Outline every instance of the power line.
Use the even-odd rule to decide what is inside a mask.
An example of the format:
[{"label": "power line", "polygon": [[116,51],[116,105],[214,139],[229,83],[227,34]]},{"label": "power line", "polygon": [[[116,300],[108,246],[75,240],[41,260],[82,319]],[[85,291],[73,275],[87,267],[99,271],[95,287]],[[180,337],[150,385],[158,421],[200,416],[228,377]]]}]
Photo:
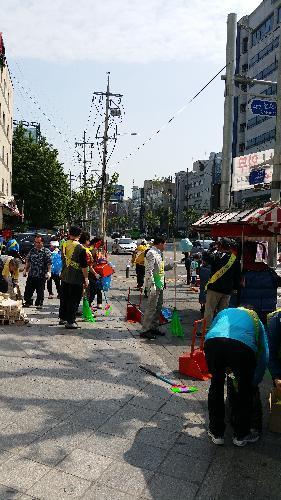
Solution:
[{"label": "power line", "polygon": [[207,88],[226,68],[228,66],[226,65],[218,71],[192,98],[188,100],[188,102],[178,110],[175,113],[172,117],[155,132],[138,147],[132,152],[130,153],[114,164],[111,165],[111,167],[114,167],[118,165],[129,158],[134,155],[146,145],[163,130],[180,114]]}]

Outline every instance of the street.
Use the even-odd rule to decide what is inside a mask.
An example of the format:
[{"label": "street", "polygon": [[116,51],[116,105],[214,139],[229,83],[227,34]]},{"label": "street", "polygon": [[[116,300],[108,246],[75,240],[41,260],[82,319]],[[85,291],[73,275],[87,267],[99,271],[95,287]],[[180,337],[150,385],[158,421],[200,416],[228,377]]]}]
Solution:
[{"label": "street", "polygon": [[[128,256],[113,256],[111,260],[116,266],[113,288],[108,294],[112,310],[107,318],[102,310],[94,324],[79,322],[82,330],[70,332],[57,325],[58,300],[45,300],[44,310],[28,309],[32,326],[12,326],[0,328],[1,342],[0,463],[0,499],[64,499],[75,498],[105,500],[159,499],[160,500],[266,498],[280,499],[280,436],[267,432],[267,402],[270,386],[268,374],[262,388],[265,418],[264,436],[257,444],[240,449],[233,447],[229,430],[224,448],[213,446],[207,435],[207,398],[208,382],[191,382],[200,390],[193,394],[173,394],[167,384],[148,375],[138,368],[141,363],[178,381],[178,355],[188,348],[193,320],[199,317],[198,294],[187,292],[184,267],[178,267],[179,281],[178,305],[186,335],[185,340],[172,337],[165,326],[167,335],[152,342],[139,339],[140,325],[124,322],[128,285],[135,286],[135,276],[125,279],[125,271]],[[173,306],[173,289],[172,272],[167,275],[166,306]],[[168,253],[167,260],[173,255]]]}]

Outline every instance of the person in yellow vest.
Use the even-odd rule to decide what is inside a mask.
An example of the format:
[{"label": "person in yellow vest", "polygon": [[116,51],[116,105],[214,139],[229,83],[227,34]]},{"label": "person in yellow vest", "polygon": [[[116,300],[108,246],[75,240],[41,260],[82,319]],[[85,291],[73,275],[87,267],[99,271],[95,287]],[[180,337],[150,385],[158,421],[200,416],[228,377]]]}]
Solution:
[{"label": "person in yellow vest", "polygon": [[211,275],[209,280],[206,285],[206,300],[204,316],[206,323],[207,331],[210,326],[216,311],[218,312],[228,307],[233,290],[237,290],[240,285],[240,281],[241,271],[239,261],[237,257],[237,252],[233,250],[233,247],[230,240],[226,238],[222,238],[219,243],[218,248],[218,252],[210,255]]},{"label": "person in yellow vest", "polygon": [[15,288],[17,289],[17,295],[20,295],[18,284],[19,276],[19,260],[11,256],[8,256],[5,261],[3,268],[2,273],[0,284],[0,292],[5,293],[13,293]]},{"label": "person in yellow vest", "polygon": [[139,289],[143,288],[145,275],[145,252],[151,247],[147,244],[146,240],[142,240],[140,244],[141,245],[138,245],[132,256],[132,265],[136,265],[137,287]]},{"label": "person in yellow vest", "polygon": [[66,329],[77,329],[78,327],[76,320],[77,312],[83,293],[83,287],[87,288],[89,284],[88,275],[88,265],[86,253],[86,249],[78,241],[81,234],[81,229],[76,226],[72,226],[69,230],[68,240],[62,244],[62,259],[63,265],[61,275],[60,306],[59,311],[59,324],[62,325],[64,324]]}]

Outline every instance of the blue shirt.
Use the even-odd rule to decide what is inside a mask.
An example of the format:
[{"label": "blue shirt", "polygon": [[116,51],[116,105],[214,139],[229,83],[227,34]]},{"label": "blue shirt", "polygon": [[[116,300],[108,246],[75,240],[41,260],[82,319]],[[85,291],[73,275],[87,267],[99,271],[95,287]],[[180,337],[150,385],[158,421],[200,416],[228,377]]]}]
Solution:
[{"label": "blue shirt", "polygon": [[51,270],[52,274],[58,275],[61,273],[62,269],[62,259],[61,254],[59,251],[55,250],[51,252],[52,254],[52,265]]},{"label": "blue shirt", "polygon": [[209,330],[206,335],[205,340],[208,340],[214,338],[227,338],[239,341],[251,348],[257,354],[257,365],[254,380],[254,385],[256,385],[262,380],[268,361],[268,343],[264,327],[260,320],[258,320],[258,328],[259,326],[258,339],[254,321],[250,314],[246,311],[238,308],[228,308],[219,312],[215,318]]}]

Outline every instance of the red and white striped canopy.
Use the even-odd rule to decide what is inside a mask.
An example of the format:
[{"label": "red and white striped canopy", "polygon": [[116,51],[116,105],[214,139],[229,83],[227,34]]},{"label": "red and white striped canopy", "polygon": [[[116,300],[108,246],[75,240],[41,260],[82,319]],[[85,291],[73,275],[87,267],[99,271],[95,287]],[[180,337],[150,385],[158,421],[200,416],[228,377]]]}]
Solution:
[{"label": "red and white striped canopy", "polygon": [[257,224],[260,229],[265,229],[271,232],[276,234],[280,234],[281,230],[281,208],[279,204],[270,202],[262,208],[258,209],[253,213],[249,217],[247,222],[253,224]]}]

